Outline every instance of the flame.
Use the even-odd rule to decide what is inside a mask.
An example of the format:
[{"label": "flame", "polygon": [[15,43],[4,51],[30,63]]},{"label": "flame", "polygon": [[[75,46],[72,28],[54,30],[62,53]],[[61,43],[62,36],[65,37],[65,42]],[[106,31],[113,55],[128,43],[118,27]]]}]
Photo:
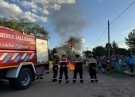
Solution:
[{"label": "flame", "polygon": [[74,64],[73,64],[70,62],[68,62],[68,70],[74,70],[75,67]]}]

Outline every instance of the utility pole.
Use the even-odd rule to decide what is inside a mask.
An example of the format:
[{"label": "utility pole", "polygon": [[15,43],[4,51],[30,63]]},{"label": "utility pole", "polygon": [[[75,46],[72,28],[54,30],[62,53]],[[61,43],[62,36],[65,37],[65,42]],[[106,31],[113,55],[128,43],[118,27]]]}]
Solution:
[{"label": "utility pole", "polygon": [[110,58],[110,45],[111,47],[110,42],[110,24],[108,19],[108,46],[109,44],[108,49],[108,54]]}]

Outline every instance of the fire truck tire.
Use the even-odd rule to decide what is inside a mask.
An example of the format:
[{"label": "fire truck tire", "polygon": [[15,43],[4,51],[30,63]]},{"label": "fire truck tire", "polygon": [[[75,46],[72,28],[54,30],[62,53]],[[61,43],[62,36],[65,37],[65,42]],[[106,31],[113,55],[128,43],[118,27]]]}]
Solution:
[{"label": "fire truck tire", "polygon": [[17,89],[19,89],[20,90],[29,88],[31,86],[33,77],[32,72],[29,68],[22,68],[19,74],[18,78],[9,80],[10,85],[14,88]]}]

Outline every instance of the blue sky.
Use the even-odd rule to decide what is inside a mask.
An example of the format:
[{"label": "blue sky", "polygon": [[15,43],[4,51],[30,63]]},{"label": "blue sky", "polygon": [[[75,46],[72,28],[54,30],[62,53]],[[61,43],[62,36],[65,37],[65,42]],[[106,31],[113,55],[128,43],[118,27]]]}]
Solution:
[{"label": "blue sky", "polygon": [[[0,16],[5,17],[9,17],[9,15],[19,16],[27,19],[34,22],[40,22],[42,26],[43,26],[50,32],[49,47],[51,49],[60,45],[64,41],[55,29],[55,23],[53,23],[55,20],[52,21],[52,18],[50,18],[53,13],[57,11],[61,11],[64,5],[69,5],[69,7],[74,8],[73,6],[77,5],[77,9],[72,9],[76,12],[77,11],[76,15],[75,16],[83,18],[86,22],[87,22],[85,26],[83,24],[81,30],[77,32],[81,36],[83,40],[85,40],[83,43],[83,50],[87,50],[86,49],[87,46],[90,50],[94,47],[99,46],[104,46],[107,42],[107,31],[105,31],[103,35],[99,38],[99,37],[103,32],[107,26],[108,19],[110,22],[131,4],[134,0],[25,0],[0,0],[2,6],[0,6]],[[135,4],[133,4],[129,9],[116,20],[110,25],[111,42],[115,40],[116,43],[118,43],[119,47],[127,48],[125,42],[125,37],[127,37],[129,32],[133,30],[135,27],[135,14],[134,10],[135,8]],[[69,17],[70,16],[74,15],[69,13]],[[53,18],[57,20],[58,17]]]}]

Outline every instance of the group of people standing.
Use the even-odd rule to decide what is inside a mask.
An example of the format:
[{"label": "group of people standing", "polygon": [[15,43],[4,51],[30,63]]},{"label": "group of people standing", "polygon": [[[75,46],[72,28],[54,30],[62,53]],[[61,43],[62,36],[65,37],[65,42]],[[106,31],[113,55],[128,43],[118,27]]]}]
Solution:
[{"label": "group of people standing", "polygon": [[[62,76],[64,72],[66,83],[69,83],[68,70],[68,62],[69,62],[65,54],[61,54],[63,55],[59,58],[58,54],[54,54],[53,63],[53,69],[52,67],[53,73],[53,79],[52,81],[54,82],[59,81],[60,84],[62,81]],[[74,64],[74,68],[75,66],[73,73],[74,71],[73,75],[74,73],[73,78],[73,83],[76,83],[77,74],[79,73],[80,77],[80,83],[83,83],[83,66],[84,62],[79,54],[76,54],[74,59],[69,60]],[[91,80],[92,84],[95,80],[95,82],[99,82],[98,81],[96,74],[96,65],[97,63],[95,58],[93,58],[93,54],[91,52],[88,56],[87,61],[86,59],[89,69],[89,73]],[[58,70],[59,72],[59,80],[57,80]],[[60,69],[59,67],[60,65]]]},{"label": "group of people standing", "polygon": [[95,58],[97,59],[97,63],[100,71],[103,73],[106,71],[110,71],[111,69],[115,69],[119,71],[122,70],[127,70],[128,68],[126,67],[129,67],[131,75],[133,73],[134,59],[134,57],[130,54],[126,55],[115,55],[108,57],[110,56],[104,56]]}]

